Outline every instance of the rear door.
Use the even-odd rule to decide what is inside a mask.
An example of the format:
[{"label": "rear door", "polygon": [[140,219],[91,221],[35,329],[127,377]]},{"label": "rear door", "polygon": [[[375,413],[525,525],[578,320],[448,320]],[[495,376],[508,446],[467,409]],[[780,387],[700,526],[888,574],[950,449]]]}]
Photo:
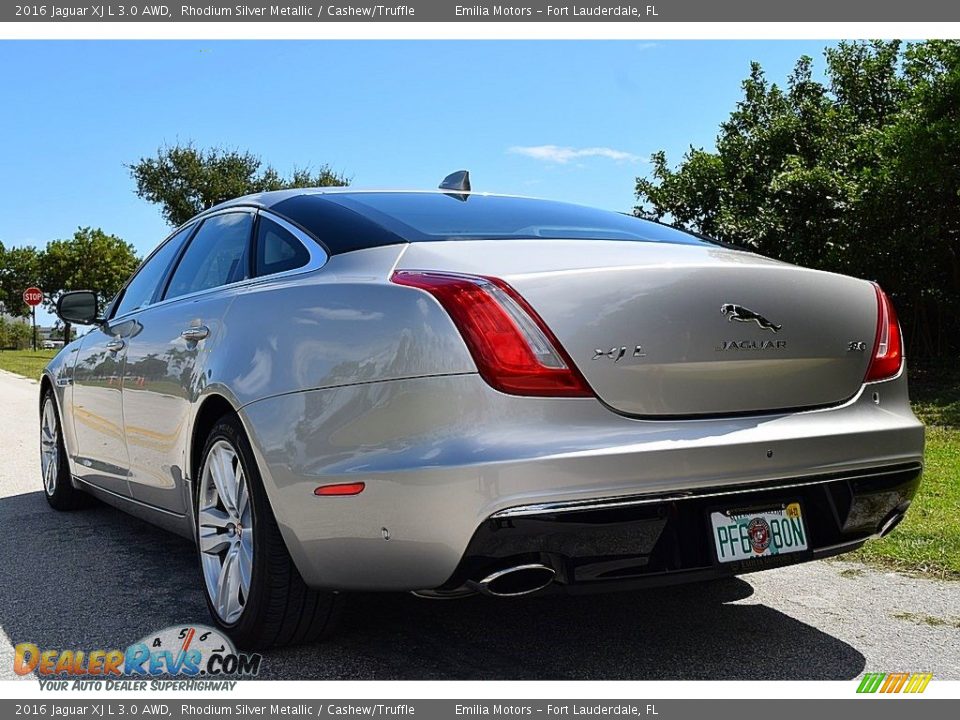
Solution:
[{"label": "rear door", "polygon": [[191,409],[205,385],[204,362],[221,338],[223,317],[237,289],[251,274],[251,238],[255,215],[252,211],[238,209],[221,212],[204,219],[171,271],[159,302],[138,314],[139,332],[130,340],[123,377],[123,413],[126,443],[129,456],[131,493],[135,499],[174,513],[183,514],[188,509],[187,485],[183,479],[190,474],[186,452]]}]

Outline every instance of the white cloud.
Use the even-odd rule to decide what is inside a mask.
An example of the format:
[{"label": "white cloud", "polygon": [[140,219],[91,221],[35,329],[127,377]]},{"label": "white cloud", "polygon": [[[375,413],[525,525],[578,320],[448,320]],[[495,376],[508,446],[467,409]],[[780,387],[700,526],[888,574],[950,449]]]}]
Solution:
[{"label": "white cloud", "polygon": [[605,147],[597,147],[577,148],[565,146],[549,145],[539,145],[537,146],[514,146],[509,148],[510,153],[517,154],[550,163],[565,164],[578,159],[594,157],[600,157],[619,162],[626,162],[635,163],[642,159],[638,156],[628,152]]}]

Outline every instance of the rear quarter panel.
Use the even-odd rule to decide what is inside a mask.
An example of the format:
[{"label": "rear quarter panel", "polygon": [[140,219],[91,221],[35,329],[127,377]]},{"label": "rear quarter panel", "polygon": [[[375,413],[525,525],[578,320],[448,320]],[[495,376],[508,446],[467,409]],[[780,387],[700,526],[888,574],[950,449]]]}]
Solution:
[{"label": "rear quarter panel", "polygon": [[206,391],[220,388],[235,405],[242,406],[267,397],[307,390],[416,377],[477,372],[476,368],[454,324],[436,301],[425,294],[389,282],[390,274],[405,246],[388,246],[332,257],[324,267],[313,273],[253,284],[239,292],[225,317],[220,346],[207,365]]}]

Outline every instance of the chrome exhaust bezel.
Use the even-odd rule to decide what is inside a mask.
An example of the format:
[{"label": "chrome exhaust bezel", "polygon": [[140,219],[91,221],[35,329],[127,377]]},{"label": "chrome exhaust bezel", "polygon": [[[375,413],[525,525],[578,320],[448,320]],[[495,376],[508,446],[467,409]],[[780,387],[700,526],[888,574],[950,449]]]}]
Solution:
[{"label": "chrome exhaust bezel", "polygon": [[[483,594],[495,597],[517,597],[527,595],[541,591],[554,582],[556,574],[554,569],[541,563],[528,563],[522,565],[512,566],[499,570],[488,575],[476,583],[477,590]],[[494,591],[491,586],[496,581],[511,574],[526,571],[544,571],[550,574],[543,584],[527,590],[508,593]]]}]

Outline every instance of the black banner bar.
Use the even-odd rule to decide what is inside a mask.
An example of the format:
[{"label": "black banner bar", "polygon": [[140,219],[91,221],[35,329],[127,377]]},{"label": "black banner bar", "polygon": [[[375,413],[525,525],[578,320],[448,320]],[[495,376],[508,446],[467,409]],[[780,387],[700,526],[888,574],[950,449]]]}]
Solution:
[{"label": "black banner bar", "polygon": [[239,2],[211,0],[182,3],[88,3],[56,1],[52,2],[1,4],[0,22],[408,22],[619,22],[638,23],[661,22],[918,22],[923,21],[950,22],[960,20],[960,3],[937,0],[912,0],[908,3],[897,0],[806,0],[802,2],[772,2],[768,0],[648,0],[642,3],[612,0],[501,3],[484,1],[459,3],[452,0],[404,0],[382,4],[370,1],[319,3],[310,1],[285,3]]},{"label": "black banner bar", "polygon": [[360,699],[194,700],[157,698],[153,700],[55,699],[0,700],[0,716],[7,718],[101,718],[105,720],[120,718],[165,718],[169,720],[196,720],[200,718],[277,718],[348,720],[356,718],[414,718],[418,720],[481,720],[487,718],[542,718],[552,720],[688,720],[693,717],[714,720],[742,720],[747,717],[770,717],[779,720],[807,720],[811,717],[838,717],[869,720],[923,720],[955,717],[957,701],[880,698],[827,700],[801,700],[780,698],[773,700],[716,699],[710,700],[571,700],[567,699],[549,700],[506,699],[502,700],[380,700]]}]

